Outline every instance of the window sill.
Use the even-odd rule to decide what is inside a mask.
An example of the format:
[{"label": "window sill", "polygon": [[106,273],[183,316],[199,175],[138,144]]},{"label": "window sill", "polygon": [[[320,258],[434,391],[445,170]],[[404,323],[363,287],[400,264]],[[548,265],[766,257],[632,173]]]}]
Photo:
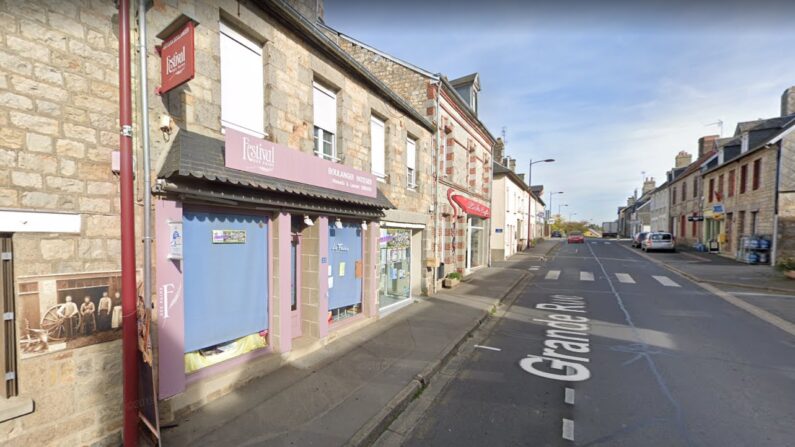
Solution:
[{"label": "window sill", "polygon": [[34,410],[34,404],[31,398],[12,397],[12,398],[0,400],[0,423],[25,415],[32,413]]}]

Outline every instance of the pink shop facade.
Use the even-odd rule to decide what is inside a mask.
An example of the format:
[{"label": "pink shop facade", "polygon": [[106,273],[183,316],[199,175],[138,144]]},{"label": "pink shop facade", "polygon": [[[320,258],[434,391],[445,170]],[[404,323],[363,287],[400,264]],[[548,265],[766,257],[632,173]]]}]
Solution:
[{"label": "pink shop facade", "polygon": [[377,318],[377,267],[380,217],[392,206],[378,189],[375,176],[227,128],[224,141],[182,130],[175,140],[158,175],[156,210],[157,351],[159,400],[165,421],[206,401],[209,394],[222,394],[235,387],[229,382],[242,382],[275,369],[289,360],[291,351],[319,345],[345,330],[349,330]]}]

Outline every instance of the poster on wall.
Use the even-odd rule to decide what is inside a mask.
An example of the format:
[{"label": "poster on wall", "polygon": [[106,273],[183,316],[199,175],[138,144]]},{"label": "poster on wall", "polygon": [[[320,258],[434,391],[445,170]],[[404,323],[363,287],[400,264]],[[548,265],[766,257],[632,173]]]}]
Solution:
[{"label": "poster on wall", "polygon": [[18,336],[22,359],[63,350],[77,348],[114,340],[121,337],[122,312],[121,307],[121,272],[116,272],[91,273],[21,277],[18,281],[18,308],[20,313],[21,329]]}]

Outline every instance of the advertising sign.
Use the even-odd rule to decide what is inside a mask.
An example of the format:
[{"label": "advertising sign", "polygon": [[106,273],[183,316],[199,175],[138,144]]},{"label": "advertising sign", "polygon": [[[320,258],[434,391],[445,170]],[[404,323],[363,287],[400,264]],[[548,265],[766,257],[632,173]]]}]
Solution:
[{"label": "advertising sign", "polygon": [[375,176],[338,163],[333,162],[228,128],[225,128],[225,166],[230,168],[274,178],[302,183],[348,193],[375,198],[377,193]]},{"label": "advertising sign", "polygon": [[465,213],[479,217],[484,218],[490,218],[490,208],[485,205],[479,203],[460,195],[452,195],[452,200],[456,203],[462,208]]},{"label": "advertising sign", "polygon": [[160,53],[161,59],[161,85],[158,90],[159,95],[165,93],[175,88],[192,79],[195,75],[194,36],[194,22],[188,22],[170,36],[165,39],[162,45]]},{"label": "advertising sign", "polygon": [[246,230],[212,230],[212,244],[246,244]]}]

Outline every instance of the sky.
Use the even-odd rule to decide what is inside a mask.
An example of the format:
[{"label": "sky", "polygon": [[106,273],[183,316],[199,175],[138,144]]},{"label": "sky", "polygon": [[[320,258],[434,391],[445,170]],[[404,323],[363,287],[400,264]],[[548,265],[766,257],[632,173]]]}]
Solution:
[{"label": "sky", "polygon": [[336,30],[433,73],[441,73],[452,79],[475,72],[480,74],[479,116],[496,138],[506,132],[506,153],[517,160],[517,172],[527,172],[529,160],[556,159],[554,163],[534,163],[531,183],[545,185],[544,201],[549,202],[549,192],[564,192],[552,198],[552,214],[561,212],[566,220],[615,221],[617,208],[642,185],[644,177],[653,177],[660,186],[680,150],[696,154],[698,137],[720,133],[719,120],[723,121],[723,136],[732,136],[737,122],[779,116],[781,93],[795,83],[795,2],[774,0],[705,2],[669,0],[664,3],[614,0],[541,2],[496,0],[489,2],[462,0],[455,2],[415,1],[325,0],[325,23]]}]

